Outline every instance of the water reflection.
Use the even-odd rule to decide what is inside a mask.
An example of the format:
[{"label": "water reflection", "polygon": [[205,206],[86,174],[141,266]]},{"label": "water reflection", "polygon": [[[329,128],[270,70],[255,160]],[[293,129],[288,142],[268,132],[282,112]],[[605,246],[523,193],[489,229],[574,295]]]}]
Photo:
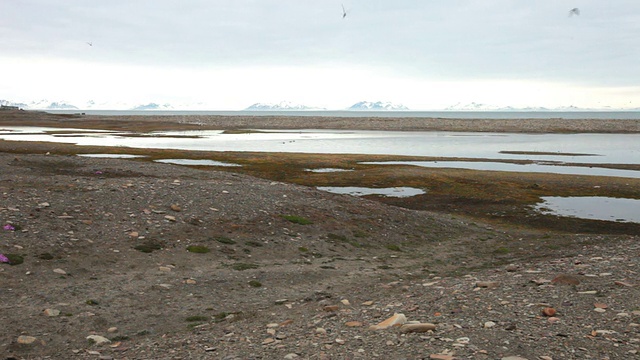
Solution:
[{"label": "water reflection", "polygon": [[536,205],[535,210],[543,214],[573,217],[584,219],[623,222],[633,222],[640,223],[640,200],[636,199],[601,197],[542,197],[543,202]]},{"label": "water reflection", "polygon": [[97,158],[119,158],[123,159],[132,158],[140,158],[147,157],[143,155],[123,154],[79,154],[77,155],[82,157]]},{"label": "water reflection", "polygon": [[211,166],[232,167],[240,167],[243,165],[233,163],[229,163],[211,160],[201,159],[160,159],[155,161],[157,162],[174,164],[181,165],[204,166]]},{"label": "water reflection", "polygon": [[380,195],[390,197],[409,197],[427,193],[424,190],[416,188],[406,187],[380,188],[356,187],[316,187],[320,190],[338,194],[346,194],[355,196]]},{"label": "water reflection", "polygon": [[553,166],[551,162],[541,163],[520,164],[499,162],[480,162],[458,161],[389,161],[385,162],[362,162],[359,164],[390,165],[407,165],[432,168],[451,168],[490,171],[498,171],[519,172],[542,173],[568,174],[573,175],[625,177],[632,178],[640,178],[640,171],[615,169],[592,166],[585,167],[581,166],[565,166],[558,162]]},{"label": "water reflection", "polygon": [[355,171],[352,169],[330,168],[318,168],[316,169],[306,169],[304,170],[308,172],[321,173],[325,173],[344,172],[348,172]]}]

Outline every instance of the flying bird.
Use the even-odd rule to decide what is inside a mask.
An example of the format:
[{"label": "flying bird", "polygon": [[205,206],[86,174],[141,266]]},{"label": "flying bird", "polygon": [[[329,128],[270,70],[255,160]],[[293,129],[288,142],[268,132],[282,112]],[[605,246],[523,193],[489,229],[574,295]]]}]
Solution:
[{"label": "flying bird", "polygon": [[578,8],[574,8],[569,11],[569,16],[578,15],[580,15],[580,9]]},{"label": "flying bird", "polygon": [[92,42],[86,42],[88,46],[93,46]]},{"label": "flying bird", "polygon": [[343,15],[342,17],[343,19],[346,18],[347,14],[347,12],[343,4],[340,5],[342,5]]}]

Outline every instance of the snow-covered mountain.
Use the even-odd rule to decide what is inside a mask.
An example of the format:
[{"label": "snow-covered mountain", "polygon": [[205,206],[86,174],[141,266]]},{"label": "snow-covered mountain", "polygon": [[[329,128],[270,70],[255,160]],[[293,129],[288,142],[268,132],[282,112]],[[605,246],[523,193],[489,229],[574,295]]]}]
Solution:
[{"label": "snow-covered mountain", "polygon": [[62,100],[56,101],[51,101],[44,99],[42,100],[34,101],[27,103],[18,103],[5,100],[1,101],[7,103],[5,105],[13,106],[17,106],[24,109],[41,110],[74,110],[79,108],[67,102]]},{"label": "snow-covered mountain", "polygon": [[244,110],[251,111],[270,111],[293,110],[324,110],[324,109],[306,106],[306,105],[295,104],[287,101],[283,101],[277,104],[267,103],[257,103],[253,104]]},{"label": "snow-covered mountain", "polygon": [[173,107],[169,104],[167,103],[165,104],[149,103],[147,104],[139,105],[132,108],[131,110],[173,110]]},{"label": "snow-covered mountain", "polygon": [[351,106],[346,110],[355,111],[391,111],[410,110],[406,106],[399,104],[394,104],[390,102],[386,102],[376,101],[378,102],[361,101]]}]

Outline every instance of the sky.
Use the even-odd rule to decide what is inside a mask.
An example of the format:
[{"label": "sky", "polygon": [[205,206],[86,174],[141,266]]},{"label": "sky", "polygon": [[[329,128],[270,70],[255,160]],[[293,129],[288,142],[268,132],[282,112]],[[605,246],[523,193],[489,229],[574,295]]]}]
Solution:
[{"label": "sky", "polygon": [[[481,0],[167,0],[1,0],[0,5],[0,99],[26,103],[39,100],[64,101],[82,108],[90,100],[103,107],[124,107],[155,102],[196,109],[241,110],[255,103],[276,103],[284,101],[327,109],[344,109],[359,101],[388,101],[417,110],[433,110],[473,102],[496,106],[529,107],[640,108],[640,0]],[[569,11],[578,7],[579,15]]]}]

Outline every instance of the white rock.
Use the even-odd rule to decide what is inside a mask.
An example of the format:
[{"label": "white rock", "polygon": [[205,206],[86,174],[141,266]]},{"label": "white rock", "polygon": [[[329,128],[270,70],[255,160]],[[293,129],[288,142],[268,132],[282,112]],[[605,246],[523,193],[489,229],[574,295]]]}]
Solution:
[{"label": "white rock", "polygon": [[96,345],[107,344],[105,343],[110,343],[111,341],[105,337],[97,335],[90,335],[85,338],[88,340],[94,341]]},{"label": "white rock", "polygon": [[492,321],[488,321],[484,323],[483,327],[486,328],[491,328],[497,325],[496,324],[496,323]]},{"label": "white rock", "polygon": [[64,270],[59,268],[57,268],[53,270],[53,272],[58,274],[65,275],[68,273]]}]

